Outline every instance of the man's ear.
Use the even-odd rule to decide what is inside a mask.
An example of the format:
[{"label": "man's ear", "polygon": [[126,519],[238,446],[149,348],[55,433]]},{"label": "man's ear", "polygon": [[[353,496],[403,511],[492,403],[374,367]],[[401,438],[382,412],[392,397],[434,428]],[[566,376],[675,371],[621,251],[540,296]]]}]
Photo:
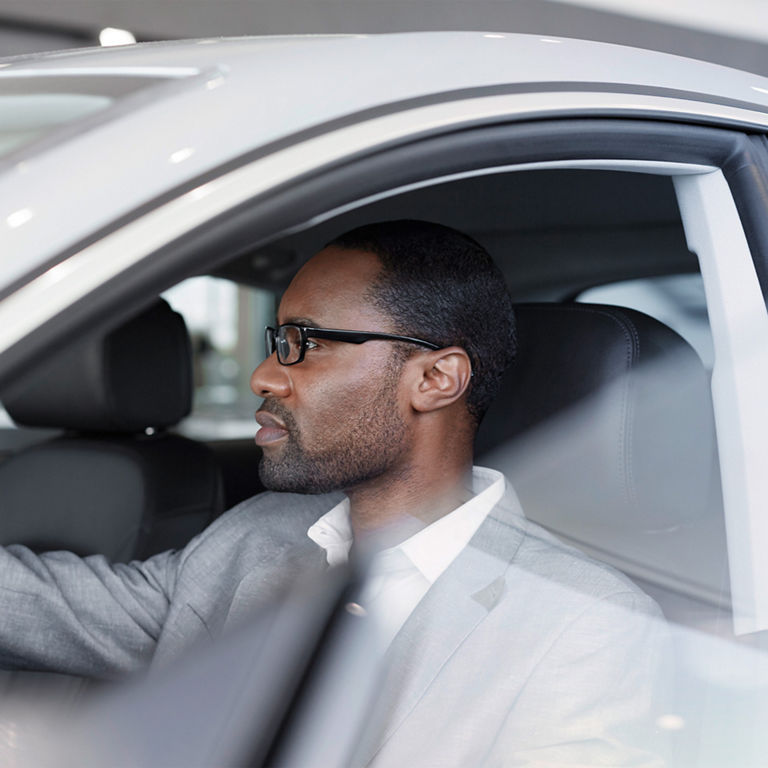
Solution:
[{"label": "man's ear", "polygon": [[460,399],[466,391],[472,375],[471,363],[466,351],[460,347],[447,347],[416,358],[412,361],[417,364],[417,376],[416,385],[413,390],[411,404],[415,411],[427,412],[446,407]]}]

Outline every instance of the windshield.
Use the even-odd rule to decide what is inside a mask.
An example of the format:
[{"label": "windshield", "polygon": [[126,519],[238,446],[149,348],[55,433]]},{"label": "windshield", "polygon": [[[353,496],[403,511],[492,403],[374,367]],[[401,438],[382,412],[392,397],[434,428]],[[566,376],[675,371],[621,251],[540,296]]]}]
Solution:
[{"label": "windshield", "polygon": [[124,97],[146,88],[158,81],[158,76],[139,75],[133,72],[104,74],[96,72],[92,74],[48,74],[29,71],[3,72],[0,65],[0,159],[63,126],[75,123],[107,109]]},{"label": "windshield", "polygon": [[43,136],[62,125],[73,122],[105,109],[111,105],[113,100],[105,96],[68,93],[25,94],[0,94],[0,156],[3,156]]}]

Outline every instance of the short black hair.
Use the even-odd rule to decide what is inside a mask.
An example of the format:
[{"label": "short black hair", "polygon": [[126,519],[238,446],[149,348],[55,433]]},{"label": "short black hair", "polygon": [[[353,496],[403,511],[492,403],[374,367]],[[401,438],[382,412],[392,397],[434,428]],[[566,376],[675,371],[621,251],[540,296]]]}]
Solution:
[{"label": "short black hair", "polygon": [[445,346],[457,345],[465,349],[472,361],[473,374],[466,400],[468,411],[478,424],[497,393],[503,373],[514,357],[517,347],[515,319],[511,299],[503,275],[486,250],[472,238],[447,226],[418,220],[397,220],[364,225],[339,236],[327,245],[350,250],[360,250],[375,254],[382,264],[382,271],[368,293],[374,305],[394,321],[397,333],[420,338]]}]

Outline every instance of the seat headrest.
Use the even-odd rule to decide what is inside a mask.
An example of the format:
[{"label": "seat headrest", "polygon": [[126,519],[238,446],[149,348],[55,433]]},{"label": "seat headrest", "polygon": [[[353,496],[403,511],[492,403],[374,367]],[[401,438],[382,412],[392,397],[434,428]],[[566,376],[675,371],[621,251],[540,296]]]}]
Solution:
[{"label": "seat headrest", "polygon": [[22,425],[68,429],[85,432],[137,433],[150,427],[161,428],[175,424],[190,412],[192,399],[192,377],[191,346],[183,318],[163,300],[159,300],[142,313],[118,327],[107,332],[92,334],[45,360],[0,394],[0,399],[13,420]]},{"label": "seat headrest", "polygon": [[502,391],[482,422],[476,444],[478,456],[491,452],[487,462],[504,470],[518,490],[524,509],[535,517],[551,517],[553,510],[567,510],[584,522],[627,524],[648,528],[672,526],[710,509],[716,465],[716,445],[709,376],[695,351],[674,331],[641,312],[614,306],[579,304],[532,304],[516,306],[520,352],[502,385]]}]

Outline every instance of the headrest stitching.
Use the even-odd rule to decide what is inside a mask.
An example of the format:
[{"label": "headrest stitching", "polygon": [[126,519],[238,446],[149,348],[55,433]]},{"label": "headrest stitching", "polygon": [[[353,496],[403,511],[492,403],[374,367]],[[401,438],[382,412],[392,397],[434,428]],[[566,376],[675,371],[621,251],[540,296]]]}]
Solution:
[{"label": "headrest stitching", "polygon": [[[632,400],[629,395],[630,383],[629,378],[625,377],[622,386],[620,405],[621,422],[619,427],[617,456],[621,481],[625,496],[630,507],[635,510],[639,510],[639,502],[634,475],[632,450],[633,442],[632,428],[633,424],[630,411]],[[640,341],[636,326],[628,316],[618,306],[614,311],[579,305],[557,307],[562,311],[597,315],[607,318],[619,327],[627,343],[625,359],[627,373],[632,372],[633,360],[639,361],[640,353]]]}]

